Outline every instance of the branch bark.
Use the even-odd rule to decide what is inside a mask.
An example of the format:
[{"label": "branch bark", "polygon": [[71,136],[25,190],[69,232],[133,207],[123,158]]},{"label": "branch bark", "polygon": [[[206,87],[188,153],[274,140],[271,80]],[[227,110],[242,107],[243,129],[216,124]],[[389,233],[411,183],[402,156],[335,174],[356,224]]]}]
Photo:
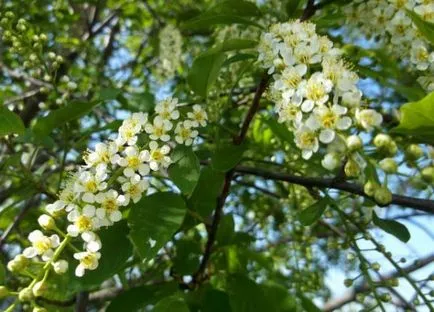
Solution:
[{"label": "branch bark", "polygon": [[[365,193],[362,186],[354,183],[343,181],[338,181],[333,178],[322,178],[298,176],[275,172],[268,171],[263,169],[242,166],[238,166],[234,169],[237,173],[250,174],[268,179],[275,180],[284,181],[295,184],[302,185],[309,188],[315,187],[324,188],[328,188],[340,190],[357,195],[358,195],[373,199]],[[412,197],[393,194],[391,204],[414,209],[434,214],[434,200],[421,199]]]}]

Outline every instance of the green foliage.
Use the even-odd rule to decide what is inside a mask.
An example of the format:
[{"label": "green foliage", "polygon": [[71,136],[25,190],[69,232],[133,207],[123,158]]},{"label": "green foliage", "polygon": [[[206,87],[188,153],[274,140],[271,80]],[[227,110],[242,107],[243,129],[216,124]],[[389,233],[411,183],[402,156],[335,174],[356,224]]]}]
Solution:
[{"label": "green foliage", "polygon": [[190,311],[187,305],[183,299],[179,296],[174,295],[174,296],[167,297],[159,301],[155,306],[153,310],[153,311],[158,312],[188,312]]},{"label": "green foliage", "polygon": [[405,243],[409,241],[411,237],[410,233],[406,227],[406,226],[401,223],[394,220],[383,219],[378,217],[374,210],[373,212],[372,219],[372,220],[374,224],[386,232],[394,236],[400,240]]},{"label": "green foliage", "polygon": [[190,70],[187,78],[190,88],[196,93],[201,96],[205,98],[207,97],[208,91],[217,78],[220,69],[226,58],[225,53],[215,53],[208,55],[200,56],[196,58]]},{"label": "green foliage", "polygon": [[215,170],[224,172],[229,170],[236,166],[241,159],[246,148],[246,144],[240,145],[227,144],[219,146],[212,157],[212,166]]},{"label": "green foliage", "polygon": [[11,134],[23,134],[25,130],[24,124],[19,116],[5,107],[0,107],[0,137]]},{"label": "green foliage", "polygon": [[322,198],[322,199],[317,201],[317,202],[306,208],[302,210],[299,214],[299,219],[302,224],[306,226],[311,225],[315,222],[319,220],[319,219],[327,208],[329,203],[329,199],[327,198]]},{"label": "green foliage", "polygon": [[131,205],[128,221],[130,229],[130,237],[139,255],[144,261],[152,259],[157,253],[172,237],[179,228],[184,218],[187,208],[182,197],[176,194],[167,192],[159,192],[143,198],[138,203]]},{"label": "green foliage", "polygon": [[169,167],[168,172],[169,176],[174,183],[179,187],[183,194],[190,195],[193,191],[199,179],[200,173],[200,164],[198,159],[193,151],[191,147],[187,147],[180,145],[172,152],[172,158],[173,164]]},{"label": "green foliage", "polygon": [[396,133],[407,135],[411,135],[423,142],[430,143],[434,142],[434,91],[419,101],[404,104],[400,109],[401,117],[399,125],[392,130]]}]

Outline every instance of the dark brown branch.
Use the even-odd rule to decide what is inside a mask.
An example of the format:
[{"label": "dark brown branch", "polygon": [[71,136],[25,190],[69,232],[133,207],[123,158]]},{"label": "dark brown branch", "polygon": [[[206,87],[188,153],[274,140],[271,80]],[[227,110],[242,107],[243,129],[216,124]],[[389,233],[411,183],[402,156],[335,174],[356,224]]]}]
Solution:
[{"label": "dark brown branch", "polygon": [[[223,209],[227,196],[229,195],[231,182],[234,176],[234,171],[232,169],[226,172],[222,191],[218,197],[213,219],[210,230],[208,232],[208,239],[205,248],[204,254],[198,269],[193,276],[193,285],[199,284],[206,278],[205,273],[212,251],[216,238],[218,227],[223,213]],[[238,136],[234,138],[234,145],[240,145],[245,139],[250,124],[260,105],[260,100],[265,90],[269,80],[269,76],[265,74],[258,85],[252,104],[245,118]]]},{"label": "dark brown branch", "polygon": [[75,311],[78,312],[86,312],[87,310],[87,306],[89,299],[89,293],[87,292],[80,292],[77,296],[76,306]]},{"label": "dark brown branch", "polygon": [[[357,184],[343,181],[337,181],[332,178],[322,178],[298,176],[264,170],[264,169],[241,166],[236,166],[235,171],[239,173],[250,174],[268,179],[275,180],[284,181],[295,184],[302,185],[309,188],[317,187],[322,188],[330,188],[344,191],[369,198],[372,198],[363,192],[363,187]],[[394,194],[393,195],[391,204],[410,208],[434,214],[434,201],[432,200],[422,199]]]}]

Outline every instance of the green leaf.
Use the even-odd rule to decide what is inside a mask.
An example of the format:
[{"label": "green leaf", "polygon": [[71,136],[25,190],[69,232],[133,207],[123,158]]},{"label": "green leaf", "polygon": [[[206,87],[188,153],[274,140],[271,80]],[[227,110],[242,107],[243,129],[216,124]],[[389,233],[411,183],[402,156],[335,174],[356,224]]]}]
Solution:
[{"label": "green leaf", "polygon": [[283,124],[276,122],[278,121],[274,118],[269,118],[263,117],[262,120],[280,140],[289,143],[293,145],[294,143],[294,134],[290,131],[289,131],[288,127]]},{"label": "green leaf", "polygon": [[288,291],[288,289],[276,283],[268,282],[264,285],[262,285],[263,290],[266,296],[268,301],[272,304],[270,311],[286,312],[297,312],[297,305],[296,301],[292,295]]},{"label": "green leaf", "polygon": [[25,128],[23,122],[19,116],[5,107],[0,107],[0,137],[11,134],[23,134],[25,130]]},{"label": "green leaf", "polygon": [[102,88],[97,98],[102,101],[113,100],[117,98],[122,92],[122,90],[121,89],[113,88]]},{"label": "green leaf", "polygon": [[173,151],[171,156],[173,161],[172,165],[168,169],[168,174],[171,179],[179,188],[183,193],[188,195],[192,193],[199,179],[200,173],[200,164],[198,159],[193,151],[191,147],[184,146],[179,144]]},{"label": "green leaf", "polygon": [[262,29],[262,26],[246,18],[239,15],[223,14],[203,14],[190,20],[183,24],[182,28],[186,30],[197,30],[201,29],[208,28],[214,25],[242,24],[248,25],[255,26]]},{"label": "green leaf", "polygon": [[412,11],[408,10],[406,10],[409,16],[417,27],[420,32],[424,35],[427,40],[431,42],[431,44],[434,44],[434,24],[423,20],[419,15]]},{"label": "green leaf", "polygon": [[231,214],[227,214],[229,215],[224,215],[221,219],[217,232],[216,238],[217,240],[218,246],[222,246],[231,244],[234,236],[235,223],[234,222],[233,215]]},{"label": "green leaf", "polygon": [[286,12],[288,15],[288,17],[294,17],[298,13],[297,10],[301,2],[300,0],[288,0],[285,7],[286,8]]},{"label": "green leaf", "polygon": [[306,312],[322,312],[322,310],[317,307],[311,300],[302,294],[298,294],[301,300],[301,304],[303,308]]},{"label": "green leaf", "polygon": [[173,193],[165,192],[159,192],[143,198],[137,203],[132,206],[129,215],[128,222],[131,230],[130,237],[139,254],[143,261],[152,259],[163,246],[169,241],[179,228],[184,218],[187,209],[184,201],[181,196]]},{"label": "green leaf", "polygon": [[312,205],[306,208],[299,213],[299,219],[303,226],[308,226],[312,224],[318,220],[322,215],[326,209],[329,203],[329,202],[328,198],[322,198],[322,199],[318,201]]},{"label": "green leaf", "polygon": [[175,292],[178,288],[176,283],[167,282],[161,285],[142,286],[129,289],[122,293],[113,300],[111,302],[106,311],[109,312],[127,311],[132,312],[138,311],[145,308],[149,305],[153,304]]},{"label": "green leaf", "polygon": [[187,80],[190,87],[195,93],[205,98],[207,97],[208,91],[217,78],[221,67],[224,62],[226,58],[224,53],[215,53],[213,54],[200,56],[195,59],[191,68],[188,75]]},{"label": "green leaf", "polygon": [[400,124],[396,127],[392,129],[392,132],[407,135],[414,135],[417,139],[431,144],[434,140],[434,92],[432,92],[419,101],[404,104],[400,109],[401,115]]},{"label": "green leaf", "polygon": [[219,146],[213,155],[211,161],[212,167],[217,170],[225,172],[235,167],[239,163],[246,148],[245,144],[238,145],[230,144]]},{"label": "green leaf", "polygon": [[215,209],[216,204],[216,200],[221,191],[223,185],[224,179],[224,173],[214,170],[210,167],[204,167],[201,171],[198,183],[189,200],[189,207],[196,211],[203,217],[208,217],[211,212]]},{"label": "green leaf", "polygon": [[132,246],[127,236],[129,231],[126,221],[121,221],[108,228],[103,229],[97,233],[100,237],[102,245],[101,251],[101,258],[97,269],[93,271],[87,271],[83,277],[79,279],[80,284],[87,289],[97,286],[107,279],[111,277],[121,270],[129,258],[131,257],[133,250]]},{"label": "green leaf", "polygon": [[202,251],[201,244],[196,240],[183,238],[175,242],[176,251],[176,255],[173,259],[173,269],[177,274],[184,275],[191,275],[199,267],[200,259],[202,255]]},{"label": "green leaf", "polygon": [[161,300],[157,303],[152,311],[155,312],[190,312],[190,311],[187,305],[184,300],[184,299],[179,296],[174,295],[174,296],[167,297]]},{"label": "green leaf", "polygon": [[241,274],[233,274],[228,277],[227,282],[227,291],[229,295],[230,300],[230,304],[233,312],[246,312],[269,311],[269,304],[266,298],[265,293],[261,287],[253,281],[247,277]]},{"label": "green leaf", "polygon": [[248,49],[255,48],[258,44],[258,42],[253,40],[243,39],[229,39],[225,41],[218,44],[201,55],[209,55],[215,53],[222,52],[226,52],[230,51]]},{"label": "green leaf", "polygon": [[234,0],[225,0],[227,1],[222,1],[217,4],[209,10],[209,14],[213,13],[217,13],[236,14],[244,16],[257,17],[262,15],[259,9],[253,2],[242,0],[232,1]]},{"label": "green leaf", "polygon": [[40,136],[46,136],[50,134],[52,130],[61,126],[68,122],[76,119],[89,113],[94,107],[103,102],[99,101],[94,101],[92,102],[73,102],[64,107],[50,112],[47,116],[38,118],[33,128],[34,133]]},{"label": "green leaf", "polygon": [[394,236],[400,240],[405,243],[408,242],[411,237],[410,233],[406,227],[405,225],[394,220],[383,219],[378,217],[374,210],[373,213],[372,220],[375,225],[379,227],[386,232]]},{"label": "green leaf", "polygon": [[220,290],[209,288],[206,292],[204,297],[202,310],[204,311],[202,312],[230,312],[232,311],[229,300],[229,295],[224,292]]}]

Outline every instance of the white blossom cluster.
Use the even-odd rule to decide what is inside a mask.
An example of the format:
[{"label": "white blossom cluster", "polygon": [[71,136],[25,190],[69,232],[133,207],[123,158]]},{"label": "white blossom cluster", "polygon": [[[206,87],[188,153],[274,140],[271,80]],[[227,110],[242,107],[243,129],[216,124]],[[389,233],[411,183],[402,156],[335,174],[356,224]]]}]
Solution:
[{"label": "white blossom cluster", "polygon": [[[134,113],[128,119],[124,120],[118,131],[117,137],[106,142],[96,144],[95,149],[89,152],[84,158],[86,164],[78,169],[69,179],[64,189],[60,192],[58,200],[46,207],[47,214],[41,216],[38,221],[44,230],[58,232],[50,236],[46,236],[39,230],[34,231],[28,236],[31,246],[27,248],[9,265],[12,269],[18,265],[18,261],[23,261],[23,257],[28,258],[40,257],[43,261],[50,262],[57,273],[66,271],[68,263],[64,260],[52,259],[57,247],[61,244],[58,234],[67,235],[72,238],[81,238],[84,250],[75,252],[74,257],[79,263],[75,271],[76,276],[83,276],[86,270],[93,270],[97,268],[100,257],[101,241],[96,233],[100,228],[110,226],[122,219],[122,208],[126,206],[131,202],[137,203],[149,188],[148,177],[151,172],[165,169],[171,164],[170,151],[178,144],[191,145],[198,134],[198,128],[207,125],[207,115],[200,105],[194,105],[181,119],[180,106],[177,99],[169,98],[158,103],[155,108],[156,113],[152,118],[144,113]],[[65,234],[57,228],[55,220],[66,215],[68,222]],[[138,142],[144,142],[143,146]]]},{"label": "white blossom cluster", "polygon": [[357,26],[354,30],[360,31],[369,38],[373,38],[390,51],[390,54],[396,57],[412,70],[418,72],[419,75],[418,82],[429,92],[434,90],[434,50],[426,38],[422,35],[409,16],[407,10],[415,13],[423,20],[430,23],[434,22],[434,0],[376,0],[362,1],[358,0],[344,7],[344,11],[347,20],[347,24]]},{"label": "white blossom cluster", "polygon": [[295,133],[295,145],[302,150],[302,157],[307,160],[320,149],[320,143],[325,145],[329,152],[323,160],[323,166],[328,169],[333,170],[339,165],[346,152],[348,158],[347,165],[349,173],[352,166],[364,167],[364,160],[356,150],[361,148],[361,139],[356,135],[349,136],[351,125],[356,125],[363,130],[370,131],[381,124],[382,116],[374,110],[361,108],[362,92],[357,88],[358,76],[349,67],[340,56],[340,52],[327,37],[317,35],[314,24],[306,22],[292,21],[291,22],[272,25],[269,32],[262,34],[259,46],[259,60],[263,67],[268,68],[268,73],[273,75],[273,81],[270,88],[270,96],[275,103],[279,122],[284,123]]},{"label": "white blossom cluster", "polygon": [[159,33],[159,62],[157,66],[157,76],[163,80],[173,78],[181,65],[182,59],[182,36],[179,30],[174,25],[168,24]]}]

